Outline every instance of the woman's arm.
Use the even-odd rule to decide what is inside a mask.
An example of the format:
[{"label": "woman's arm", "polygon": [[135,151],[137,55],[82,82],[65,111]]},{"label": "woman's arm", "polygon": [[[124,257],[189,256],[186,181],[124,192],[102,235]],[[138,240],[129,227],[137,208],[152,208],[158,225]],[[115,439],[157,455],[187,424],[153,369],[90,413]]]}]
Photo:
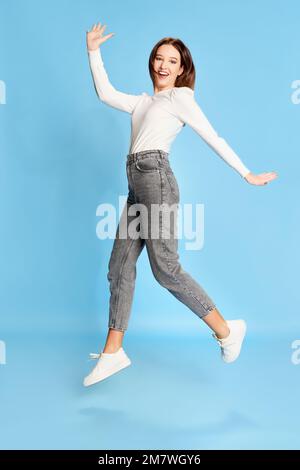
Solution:
[{"label": "woman's arm", "polygon": [[194,91],[188,87],[182,87],[180,88],[174,88],[173,97],[177,116],[182,122],[186,123],[191,127],[205,140],[207,144],[211,146],[219,156],[233,168],[244,178],[250,171],[244,164],[233,150],[222,137],[220,137],[211,125],[198,104],[195,100],[194,95]]},{"label": "woman's arm", "polygon": [[107,34],[106,36],[103,35],[106,25],[94,24],[90,31],[86,31],[86,39],[89,62],[93,78],[95,89],[100,100],[109,105],[115,108],[131,113],[143,95],[130,95],[116,90],[110,82],[105,69],[102,58],[99,46],[112,37],[114,33]]},{"label": "woman's arm", "polygon": [[126,112],[131,113],[143,95],[133,95],[124,93],[116,90],[110,82],[104,66],[100,50],[100,48],[94,50],[88,50],[88,54],[90,67],[92,74],[95,89],[100,100],[109,105],[113,107]]}]

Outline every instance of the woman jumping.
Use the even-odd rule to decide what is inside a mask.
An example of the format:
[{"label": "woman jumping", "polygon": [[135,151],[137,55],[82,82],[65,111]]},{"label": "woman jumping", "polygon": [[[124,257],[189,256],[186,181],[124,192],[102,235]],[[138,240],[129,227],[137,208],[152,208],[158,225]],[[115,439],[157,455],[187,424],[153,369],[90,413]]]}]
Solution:
[{"label": "woman jumping", "polygon": [[[104,66],[99,46],[115,34],[103,35],[106,26],[97,23],[86,34],[88,56],[95,89],[100,100],[110,106],[131,114],[131,142],[126,164],[129,193],[118,226],[109,262],[107,278],[109,280],[110,296],[108,332],[104,349],[100,354],[90,354],[97,359],[97,364],[83,382],[86,387],[96,383],[132,364],[122,346],[124,334],[127,329],[133,298],[136,276],[136,262],[145,245],[155,279],[208,325],[213,332],[212,336],[220,346],[222,359],[227,363],[235,361],[239,355],[246,331],[246,322],[241,319],[225,320],[208,294],[182,267],[179,261],[177,236],[177,215],[175,209],[171,223],[166,230],[164,209],[162,214],[155,218],[151,210],[153,206],[167,208],[178,207],[180,196],[179,188],[169,160],[170,147],[176,136],[186,124],[193,128],[221,158],[235,170],[249,183],[255,185],[265,185],[278,176],[275,172],[262,173],[257,175],[251,173],[224,139],[220,137],[211,125],[194,98],[195,69],[190,51],[180,39],[168,37],[160,40],[152,49],[149,59],[149,70],[154,89],[154,94],[131,95],[116,90],[110,82]],[[136,220],[136,216],[132,211],[135,206],[142,210],[140,221],[140,236],[129,233]],[[167,237],[162,235],[163,231],[168,233]],[[158,236],[151,236],[154,231]],[[119,236],[122,228],[123,235]]]}]

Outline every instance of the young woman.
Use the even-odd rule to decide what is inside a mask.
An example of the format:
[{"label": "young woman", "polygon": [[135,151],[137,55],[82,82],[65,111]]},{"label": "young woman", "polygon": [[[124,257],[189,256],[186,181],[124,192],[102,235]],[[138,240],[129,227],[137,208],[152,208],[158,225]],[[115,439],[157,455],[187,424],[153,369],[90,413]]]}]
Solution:
[{"label": "young woman", "polygon": [[[108,279],[110,283],[110,305],[107,340],[102,353],[90,355],[98,360],[92,371],[84,380],[84,385],[89,386],[106,378],[132,363],[122,347],[123,336],[127,328],[133,297],[136,275],[136,262],[145,245],[152,270],[157,281],[203,320],[213,332],[212,335],[221,348],[221,358],[227,363],[235,361],[239,355],[246,330],[246,323],[243,319],[225,320],[217,309],[215,304],[202,287],[181,267],[177,251],[176,224],[177,217],[175,212],[169,231],[169,237],[160,235],[166,224],[159,218],[149,217],[151,206],[164,204],[168,207],[179,203],[179,188],[169,161],[170,145],[186,123],[192,127],[218,154],[250,184],[264,185],[278,176],[275,172],[252,174],[230,147],[224,139],[220,137],[212,127],[194,98],[195,69],[190,52],[180,39],[168,38],[161,39],[154,47],[149,58],[149,71],[154,87],[154,94],[131,95],[116,90],[110,82],[105,70],[99,46],[115,34],[103,35],[106,26],[97,23],[87,33],[87,50],[95,89],[100,100],[108,105],[131,114],[131,143],[126,165],[129,194],[117,230],[109,263]],[[143,205],[147,210],[147,215],[140,219],[140,236],[119,237],[121,225],[127,229],[136,217],[130,210],[134,204]],[[150,228],[158,230],[158,237],[149,236]]]}]

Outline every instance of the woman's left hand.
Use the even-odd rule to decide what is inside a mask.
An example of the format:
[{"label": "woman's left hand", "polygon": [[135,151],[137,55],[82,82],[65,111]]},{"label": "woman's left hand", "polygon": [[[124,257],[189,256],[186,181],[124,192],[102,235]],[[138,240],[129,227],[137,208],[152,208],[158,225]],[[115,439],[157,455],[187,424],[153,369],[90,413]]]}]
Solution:
[{"label": "woman's left hand", "polygon": [[255,185],[265,185],[269,182],[274,179],[278,176],[276,172],[271,172],[263,173],[256,175],[250,172],[244,176],[244,179],[249,183]]}]

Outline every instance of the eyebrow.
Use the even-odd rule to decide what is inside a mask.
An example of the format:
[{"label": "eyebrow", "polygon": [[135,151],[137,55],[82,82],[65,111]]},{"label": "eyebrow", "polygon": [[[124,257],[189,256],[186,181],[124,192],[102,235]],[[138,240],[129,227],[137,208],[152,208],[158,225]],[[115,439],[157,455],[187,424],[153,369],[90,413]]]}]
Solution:
[{"label": "eyebrow", "polygon": [[[171,56],[169,57],[177,60],[178,60],[176,57]],[[155,54],[158,56],[164,57],[160,54]]]}]

